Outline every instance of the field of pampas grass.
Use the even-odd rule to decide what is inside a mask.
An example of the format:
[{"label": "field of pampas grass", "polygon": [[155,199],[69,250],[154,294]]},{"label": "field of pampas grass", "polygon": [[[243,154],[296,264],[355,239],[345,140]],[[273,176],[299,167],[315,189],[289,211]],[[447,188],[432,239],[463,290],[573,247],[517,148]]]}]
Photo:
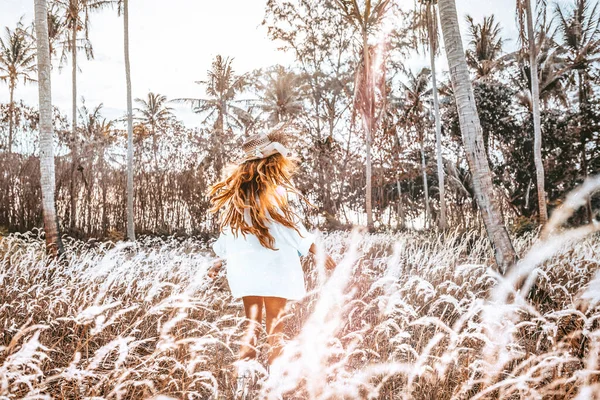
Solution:
[{"label": "field of pampas grass", "polygon": [[[532,235],[514,242],[521,257],[520,273],[503,279],[493,270],[493,258],[488,242],[477,234],[448,235],[331,233],[319,242],[340,263],[333,273],[323,271],[318,258],[304,260],[309,294],[303,301],[289,304],[286,322],[287,345],[276,373],[266,376],[266,350],[261,344],[248,399],[587,399],[600,398],[600,238],[586,232],[540,243]],[[191,240],[141,238],[137,243],[66,243],[66,257],[59,263],[45,259],[42,240],[34,234],[14,234],[0,239],[0,399],[42,398],[89,399],[234,399],[233,365],[244,325],[242,302],[231,297],[223,274],[213,282],[205,276],[212,260],[207,243]],[[515,292],[513,282],[527,278],[521,289]]]}]

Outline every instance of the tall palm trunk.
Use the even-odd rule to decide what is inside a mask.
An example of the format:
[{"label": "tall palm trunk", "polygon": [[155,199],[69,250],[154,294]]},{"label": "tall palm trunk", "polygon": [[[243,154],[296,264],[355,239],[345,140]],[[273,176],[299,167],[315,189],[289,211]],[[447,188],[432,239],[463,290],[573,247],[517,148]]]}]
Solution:
[{"label": "tall palm trunk", "polygon": [[13,136],[14,124],[14,100],[15,80],[12,78],[10,78],[9,91],[10,95],[9,104],[9,128],[8,149],[8,153],[12,153]]},{"label": "tall palm trunk", "polygon": [[77,65],[77,51],[76,47],[77,31],[77,25],[72,30],[72,41],[71,45],[72,61],[72,146],[71,150],[72,154],[72,163],[70,173],[70,224],[69,224],[71,232],[73,232],[75,225],[77,201],[75,193],[75,180],[76,166],[78,161],[77,120],[77,83],[76,79]]},{"label": "tall palm trunk", "polygon": [[497,202],[494,198],[491,173],[484,145],[482,130],[477,110],[472,86],[463,48],[456,9],[455,0],[439,0],[439,8],[441,24],[452,84],[457,106],[462,137],[469,167],[471,172],[476,201],[478,205],[491,243],[494,249],[496,262],[501,272],[505,273],[515,262],[516,255],[509,236],[501,216]]},{"label": "tall palm trunk", "polygon": [[[9,104],[9,136],[7,148],[8,148],[8,153],[11,154],[12,150],[14,122],[14,92],[15,84],[14,79],[11,79],[9,86],[10,97]],[[15,194],[14,185],[10,184],[8,190],[8,208],[7,221],[9,226],[11,226],[12,214],[13,206],[15,203]]]},{"label": "tall palm trunk", "polygon": [[107,192],[107,186],[106,182],[107,178],[106,167],[104,159],[105,153],[105,149],[103,149],[101,157],[101,192],[102,203],[101,224],[101,236],[105,238],[108,230]]},{"label": "tall palm trunk", "polygon": [[404,209],[402,201],[402,190],[399,178],[396,182],[398,194],[398,202],[397,207],[398,223],[397,228],[400,229],[404,229],[405,227],[405,220]]},{"label": "tall palm trunk", "polygon": [[124,26],[124,49],[125,67],[127,98],[127,209],[126,213],[127,217],[127,238],[131,241],[135,241],[134,212],[133,207],[134,203],[133,174],[133,133],[132,110],[132,99],[131,78],[129,54],[129,36],[128,5],[128,0],[124,0],[123,6]]},{"label": "tall palm trunk", "polygon": [[431,217],[431,213],[429,197],[429,192],[427,179],[426,164],[425,152],[424,145],[424,134],[425,133],[421,132],[420,144],[421,162],[422,174],[424,191],[425,205],[424,228],[430,228],[429,220]]},{"label": "tall palm trunk", "polygon": [[[587,140],[586,133],[583,129],[583,125],[581,119],[583,115],[584,107],[587,103],[586,84],[584,74],[582,70],[578,70],[577,74],[578,80],[578,87],[579,115],[580,121],[578,122],[580,131],[580,144],[581,152],[580,152],[582,171],[583,169],[584,179],[588,179],[588,167],[586,147],[587,147]],[[593,221],[593,214],[591,202],[591,196],[588,196],[586,200],[586,210],[587,222],[590,223]]]},{"label": "tall palm trunk", "polygon": [[226,110],[225,100],[220,100],[220,108],[217,116],[216,125],[216,132],[213,133],[214,147],[215,145],[216,153],[215,168],[218,176],[220,177],[224,162],[223,159],[223,150],[222,143],[224,140],[224,118]]},{"label": "tall palm trunk", "polygon": [[35,23],[37,47],[38,80],[40,123],[39,127],[40,133],[40,167],[43,219],[47,251],[54,256],[62,254],[63,250],[55,206],[55,171],[53,141],[51,86],[51,70],[48,33],[46,0],[35,0]]},{"label": "tall palm trunk", "polygon": [[433,19],[436,16],[430,4],[427,9],[428,15],[428,32],[430,51],[430,63],[432,79],[432,85],[434,112],[436,135],[436,145],[437,167],[439,194],[440,212],[438,226],[440,230],[445,230],[447,227],[446,206],[445,199],[445,180],[443,164],[443,160],[441,142],[441,127],[439,103],[437,88],[436,69],[435,56],[436,50],[434,33],[433,24]]},{"label": "tall palm trunk", "polygon": [[153,148],[153,153],[155,168],[155,178],[157,194],[156,211],[156,218],[155,223],[160,227],[158,228],[162,230],[164,226],[164,216],[163,193],[163,176],[160,170],[158,160],[158,140],[157,140],[155,123],[153,123],[151,128],[152,132]]},{"label": "tall palm trunk", "polygon": [[370,229],[373,227],[372,202],[372,174],[371,151],[371,146],[373,122],[374,114],[372,96],[373,82],[369,81],[372,79],[370,72],[371,67],[368,46],[368,33],[366,28],[363,28],[363,47],[365,94],[367,104],[367,108],[363,123],[364,123],[366,140],[366,203],[365,205],[367,217],[367,228]]},{"label": "tall palm trunk", "polygon": [[545,185],[545,176],[541,150],[542,145],[540,109],[539,88],[539,82],[537,60],[537,53],[534,30],[531,2],[530,0],[525,0],[526,13],[530,63],[531,83],[532,105],[534,128],[534,160],[536,171],[536,177],[539,219],[540,225],[545,225],[548,218],[546,202]]}]

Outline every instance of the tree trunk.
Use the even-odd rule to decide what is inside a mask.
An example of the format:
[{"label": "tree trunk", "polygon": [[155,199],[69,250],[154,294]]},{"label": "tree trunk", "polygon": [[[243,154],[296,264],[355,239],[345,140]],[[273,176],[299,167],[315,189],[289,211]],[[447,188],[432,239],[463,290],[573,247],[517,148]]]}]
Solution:
[{"label": "tree trunk", "polygon": [[132,110],[132,99],[131,78],[129,54],[129,29],[128,0],[124,0],[123,6],[124,28],[124,49],[125,67],[127,98],[127,209],[126,213],[127,217],[127,238],[131,241],[135,241],[134,211],[133,166],[133,133]]},{"label": "tree trunk", "polygon": [[155,224],[158,228],[162,230],[164,226],[164,208],[162,199],[163,197],[163,177],[160,171],[157,155],[158,151],[158,143],[156,133],[156,128],[153,123],[152,127],[153,153],[155,168],[155,174],[154,179],[156,183],[156,187],[157,199],[155,202],[156,206],[156,211]]},{"label": "tree trunk", "polygon": [[436,16],[431,5],[427,6],[428,18],[428,31],[430,50],[430,61],[432,80],[432,87],[436,136],[436,145],[437,167],[438,178],[440,213],[438,223],[439,230],[445,230],[447,226],[445,195],[445,181],[442,152],[441,139],[441,127],[439,103],[437,88],[436,69],[435,57],[436,49],[434,35],[438,33],[433,28],[433,20]]},{"label": "tree trunk", "polygon": [[455,0],[439,0],[439,8],[441,24],[451,79],[457,107],[462,138],[472,178],[476,201],[481,212],[490,241],[494,249],[496,262],[501,272],[506,273],[514,264],[516,260],[516,255],[509,236],[500,214],[497,202],[494,198],[491,173],[484,145],[481,125],[477,111],[473,90],[466,62],[459,26]]},{"label": "tree trunk", "polygon": [[84,205],[83,203],[82,217],[83,215],[81,229],[86,236],[90,236],[92,231],[92,207],[93,209],[92,201],[93,189],[95,180],[95,176],[90,176],[88,181],[85,177],[82,171],[82,181],[84,182],[84,186],[86,190],[86,201]]},{"label": "tree trunk", "polygon": [[54,256],[62,254],[63,249],[55,207],[55,171],[53,141],[51,86],[51,70],[48,33],[46,0],[35,0],[35,23],[37,47],[38,82],[40,122],[39,128],[40,132],[40,172],[41,182],[43,219],[47,251]]},{"label": "tree trunk", "polygon": [[424,144],[424,135],[422,131],[420,141],[421,165],[424,191],[425,205],[424,228],[426,229],[430,227],[430,225],[428,222],[431,217],[431,211],[430,207],[428,186],[427,179],[426,164]]},{"label": "tree trunk", "polygon": [[527,210],[529,209],[529,203],[530,191],[532,180],[530,179],[529,183],[528,183],[525,195],[525,203],[524,207],[526,211]]},{"label": "tree trunk", "polygon": [[[9,85],[10,98],[9,103],[9,136],[7,145],[8,153],[11,154],[12,152],[13,135],[14,123],[14,92],[15,84],[13,79],[11,79]],[[7,222],[9,227],[12,226],[14,219],[12,218],[13,214],[13,207],[15,203],[15,189],[13,184],[9,182],[8,195],[8,205]]]},{"label": "tree trunk", "polygon": [[367,38],[368,33],[365,28],[363,31],[363,44],[364,80],[367,103],[366,115],[363,119],[365,129],[366,143],[366,203],[365,205],[367,217],[367,228],[370,230],[373,226],[372,203],[372,175],[371,152],[371,146],[372,124],[374,116],[373,111],[372,96],[371,91],[373,84],[370,80],[372,79],[369,73],[370,69],[370,61]]},{"label": "tree trunk", "polygon": [[536,47],[534,29],[531,2],[530,0],[525,0],[525,4],[527,17],[527,25],[529,48],[531,83],[532,106],[534,129],[534,160],[536,171],[536,178],[539,216],[539,222],[542,226],[546,224],[548,218],[546,202],[545,185],[545,176],[541,150],[542,146],[540,109],[539,88],[539,81],[537,63],[537,51]]},{"label": "tree trunk", "polygon": [[75,173],[78,160],[77,119],[77,88],[76,83],[77,61],[77,51],[76,47],[77,27],[75,26],[72,30],[72,41],[71,45],[72,57],[72,145],[71,149],[72,155],[72,163],[70,173],[71,173],[70,180],[70,213],[69,224],[71,233],[73,233],[75,226],[76,212],[77,202],[75,192]]},{"label": "tree trunk", "polygon": [[398,219],[398,229],[404,229],[405,227],[405,222],[404,209],[402,201],[402,191],[401,187],[400,180],[397,180],[396,182],[398,194],[398,207],[397,211]]},{"label": "tree trunk", "polygon": [[12,153],[13,136],[14,124],[14,96],[15,84],[14,79],[10,78],[9,89],[10,96],[9,103],[9,127],[8,150],[8,154]]},{"label": "tree trunk", "polygon": [[[101,234],[102,238],[107,236],[108,226],[108,221],[107,198],[107,186],[105,181],[103,178],[102,187],[101,185],[102,195],[102,203],[101,226]],[[103,174],[104,176],[104,171]]]},{"label": "tree trunk", "polygon": [[[577,73],[578,79],[579,121],[578,123],[580,132],[581,164],[585,181],[588,177],[588,168],[586,146],[587,148],[587,140],[586,133],[583,126],[582,119],[584,107],[587,103],[586,82],[585,84],[583,71],[579,70]],[[591,203],[591,196],[588,196],[586,200],[586,213],[587,223],[592,223],[593,219],[593,213]]]}]

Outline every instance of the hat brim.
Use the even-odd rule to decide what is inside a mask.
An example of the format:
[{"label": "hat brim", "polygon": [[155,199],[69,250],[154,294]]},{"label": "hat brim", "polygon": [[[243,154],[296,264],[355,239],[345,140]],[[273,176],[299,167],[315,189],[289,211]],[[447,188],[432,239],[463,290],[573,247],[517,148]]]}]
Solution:
[{"label": "hat brim", "polygon": [[253,154],[248,154],[241,158],[241,162],[263,159],[278,153],[286,157],[291,157],[292,153],[282,144],[278,142],[272,142],[260,149],[256,149]]}]

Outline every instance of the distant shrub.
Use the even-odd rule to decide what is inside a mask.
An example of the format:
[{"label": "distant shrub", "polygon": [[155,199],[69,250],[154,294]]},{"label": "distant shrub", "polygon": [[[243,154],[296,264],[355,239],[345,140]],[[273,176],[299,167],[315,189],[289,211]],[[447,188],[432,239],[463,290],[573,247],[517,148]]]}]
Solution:
[{"label": "distant shrub", "polygon": [[534,232],[538,227],[538,223],[535,218],[531,217],[519,216],[515,221],[511,227],[511,230],[514,235],[518,237],[524,236],[526,234]]}]

